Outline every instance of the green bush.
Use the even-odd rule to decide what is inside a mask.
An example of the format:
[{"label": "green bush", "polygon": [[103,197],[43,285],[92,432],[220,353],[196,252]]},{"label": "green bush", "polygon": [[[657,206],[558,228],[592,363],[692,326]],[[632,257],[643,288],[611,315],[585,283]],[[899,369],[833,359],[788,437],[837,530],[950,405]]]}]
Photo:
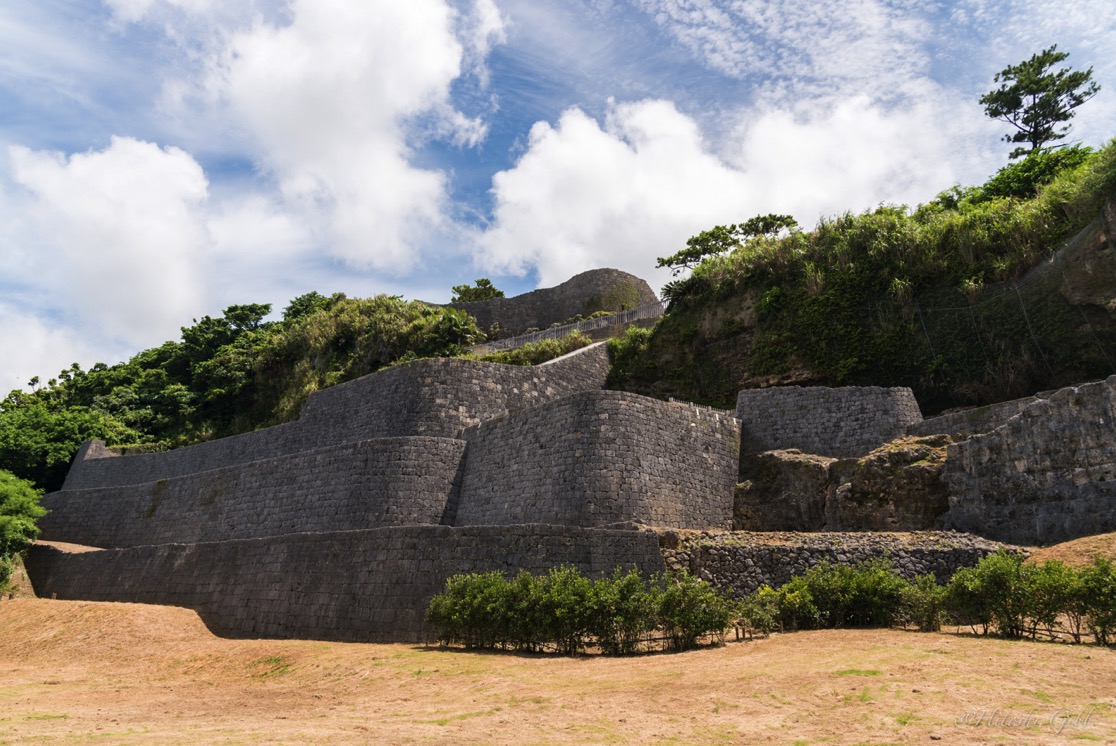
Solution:
[{"label": "green bush", "polygon": [[[1002,550],[984,558],[975,567],[960,569],[945,587],[945,607],[957,623],[970,625],[985,635],[994,632],[1006,638],[1037,637],[1040,628],[1053,638],[1063,631],[1079,642],[1086,622],[1092,628],[1098,642],[1102,645],[1116,622],[1116,575],[1107,561],[1099,558],[1081,572],[1056,561],[1048,561],[1040,565],[1026,561],[1022,555]],[[1106,602],[1106,592],[1111,594]]]},{"label": "green bush", "polygon": [[1116,567],[1111,560],[1096,555],[1091,563],[1081,571],[1081,587],[1083,607],[1091,630],[1098,644],[1105,645],[1116,643]]},{"label": "green bush", "polygon": [[17,477],[8,471],[0,470],[0,557],[9,557],[24,550],[39,534],[36,520],[46,514],[46,510],[40,506],[41,490],[35,488],[31,482]]},{"label": "green bush", "polygon": [[655,594],[647,586],[640,573],[635,568],[623,573],[618,568],[611,577],[593,583],[593,612],[589,630],[604,654],[624,655],[636,652],[644,635],[654,629],[654,612],[657,601]]},{"label": "green bush", "polygon": [[458,574],[447,579],[444,591],[433,598],[427,610],[426,621],[438,630],[438,640],[444,644],[462,643],[466,648],[493,648],[507,643],[510,635],[509,610],[509,583],[503,575],[495,570],[487,573]]},{"label": "green bush", "polygon": [[1035,196],[1041,187],[1053,181],[1061,172],[1077,168],[1087,161],[1093,152],[1091,148],[1076,145],[1066,148],[1037,150],[1030,153],[1025,159],[1008,165],[1001,169],[981,187],[976,188],[970,198],[974,202],[981,202],[1003,197],[1027,199]]},{"label": "green bush", "polygon": [[537,631],[545,640],[553,642],[561,653],[572,655],[582,650],[589,635],[595,613],[594,604],[593,583],[575,568],[567,566],[550,569],[539,581],[534,601],[533,616],[539,625]]},{"label": "green bush", "polygon": [[946,592],[944,587],[937,584],[936,578],[932,575],[924,575],[906,585],[902,590],[901,608],[905,619],[918,627],[919,631],[928,632],[939,631],[944,620]]},{"label": "green bush", "polygon": [[667,635],[671,649],[684,650],[694,646],[699,638],[710,633],[722,636],[736,612],[732,604],[708,585],[684,573],[656,577],[649,585],[637,570],[615,571],[612,576],[594,581],[583,576],[576,568],[564,566],[551,569],[546,575],[536,577],[523,570],[510,582],[497,572],[457,575],[448,579],[444,590],[431,600],[425,616],[442,644],[462,644],[470,648],[498,648],[534,651],[553,649],[565,654],[577,654],[590,645],[597,645],[604,654],[630,654],[639,650],[648,632],[660,627]]},{"label": "green bush", "polygon": [[778,591],[765,584],[755,592],[746,596],[739,604],[738,612],[741,624],[749,634],[759,633],[765,635],[769,634],[773,631],[780,628],[780,595]]},{"label": "green bush", "polygon": [[1040,628],[1052,637],[1063,628],[1062,619],[1066,621],[1065,630],[1070,633],[1076,642],[1080,642],[1084,610],[1081,603],[1083,591],[1080,574],[1072,568],[1059,561],[1048,561],[1040,565],[1028,564],[1025,613],[1029,635],[1035,639]]},{"label": "green bush", "polygon": [[954,573],[945,587],[945,603],[946,611],[957,624],[971,626],[975,631],[979,628],[980,634],[987,635],[992,627],[991,603],[984,593],[982,576],[973,568],[962,568]]},{"label": "green bush", "polygon": [[523,366],[540,364],[585,347],[592,344],[592,339],[587,335],[578,331],[574,331],[562,338],[546,339],[522,345],[514,349],[486,354],[476,358],[484,362]]},{"label": "green bush", "polygon": [[780,589],[780,616],[784,624],[793,629],[856,626],[889,626],[899,612],[906,582],[897,575],[889,562],[882,560],[874,560],[852,566],[822,562],[791,580]]},{"label": "green bush", "polygon": [[732,603],[708,584],[688,573],[671,573],[658,578],[659,589],[656,626],[666,634],[671,650],[682,651],[695,647],[699,638],[709,634],[717,635],[723,640],[725,630],[730,624],[736,614]]}]

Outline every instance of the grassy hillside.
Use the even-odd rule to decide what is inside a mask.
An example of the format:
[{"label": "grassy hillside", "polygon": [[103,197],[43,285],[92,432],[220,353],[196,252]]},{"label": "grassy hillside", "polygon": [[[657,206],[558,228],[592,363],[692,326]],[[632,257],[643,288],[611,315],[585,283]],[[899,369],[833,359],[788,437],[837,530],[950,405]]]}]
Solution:
[{"label": "grassy hillside", "polygon": [[821,221],[815,229],[778,238],[756,237],[732,252],[703,261],[689,277],[667,286],[670,310],[654,331],[635,330],[614,346],[614,386],[657,396],[673,396],[730,407],[739,388],[786,384],[911,386],[926,412],[962,405],[987,403],[1116,372],[1116,321],[1102,305],[1067,301],[1063,266],[1042,264],[1067,240],[1096,218],[1108,198],[1116,194],[1116,140],[1093,154],[1082,148],[1052,164],[1058,174],[1035,192],[1020,164],[1004,170],[983,187],[950,190],[915,210],[893,205]]}]

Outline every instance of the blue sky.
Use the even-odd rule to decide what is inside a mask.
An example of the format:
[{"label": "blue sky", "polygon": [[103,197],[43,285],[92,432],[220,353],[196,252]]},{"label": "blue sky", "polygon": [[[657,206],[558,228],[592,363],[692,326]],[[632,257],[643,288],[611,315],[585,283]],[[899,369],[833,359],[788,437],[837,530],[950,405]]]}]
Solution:
[{"label": "blue sky", "polygon": [[889,203],[918,204],[955,183],[979,183],[1007,161],[1006,125],[987,120],[977,102],[998,70],[1056,42],[1077,70],[1092,66],[1103,91],[1075,117],[1072,138],[1097,146],[1116,134],[1116,28],[1109,0],[956,0],[239,0],[13,0],[0,5],[0,385],[3,392],[76,363],[115,362],[179,334],[179,327],[234,303],[269,302],[277,308],[308,290],[364,296],[382,292],[444,302],[452,285],[486,276],[511,294],[558,283],[585,269],[611,265],[641,275],[657,287],[666,279],[654,262],[706,228],[768,212],[790,213],[808,227],[822,217]]}]

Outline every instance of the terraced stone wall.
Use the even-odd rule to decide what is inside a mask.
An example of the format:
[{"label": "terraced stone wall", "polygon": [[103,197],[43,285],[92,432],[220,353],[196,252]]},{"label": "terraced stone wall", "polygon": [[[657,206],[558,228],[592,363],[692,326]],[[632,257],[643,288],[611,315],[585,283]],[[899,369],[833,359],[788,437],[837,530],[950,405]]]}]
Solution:
[{"label": "terraced stone wall", "polygon": [[912,391],[908,388],[856,387],[831,388],[787,386],[762,389],[745,389],[738,394],[736,416],[742,421],[742,450],[747,453],[796,448],[807,453],[836,457],[859,457],[892,440],[905,434],[910,426],[923,420]]},{"label": "terraced stone wall", "polygon": [[392,367],[312,394],[298,421],[161,453],[118,456],[95,445],[81,449],[70,470],[63,490],[102,488],[153,482],[324,447],[372,439],[416,435],[453,438],[464,428],[506,413],[557,399],[575,392],[603,388],[609,365],[606,345],[600,344],[542,366],[508,366],[457,359],[427,359]]},{"label": "terraced stone wall", "polygon": [[45,497],[42,504],[50,511],[39,523],[45,539],[99,547],[126,547],[151,544],[184,543],[263,537],[292,533],[333,531],[413,524],[438,524],[456,499],[465,441],[430,437],[405,437],[374,440],[324,448],[146,483],[57,492]]},{"label": "terraced stone wall", "polygon": [[656,400],[624,392],[584,392],[529,411],[510,414],[464,431],[468,448],[456,525],[535,523],[580,526],[599,526],[636,521],[647,525],[686,528],[731,528],[734,492],[738,471],[738,423],[730,413]]},{"label": "terraced stone wall", "polygon": [[[690,534],[659,532],[662,551],[667,567],[674,570],[684,569],[737,598],[753,592],[764,584],[777,587],[821,562],[836,564],[855,564],[876,559],[889,559],[901,576],[910,579],[932,573],[942,584],[960,568],[975,565],[985,556],[1005,546],[1000,543],[961,533],[932,531],[928,532],[894,533],[703,532]],[[1005,547],[1014,551],[1022,551],[1015,547]]]},{"label": "terraced stone wall", "polygon": [[431,638],[423,618],[430,598],[443,589],[446,578],[457,573],[496,570],[512,574],[522,569],[540,574],[566,563],[595,578],[634,565],[648,576],[664,568],[653,532],[600,530],[547,526],[467,527],[409,526],[360,531],[297,534],[261,539],[183,545],[179,544],[72,553],[41,544],[32,547],[26,563],[37,594],[46,598],[167,604],[195,609],[212,631],[221,636],[392,642],[416,642]]}]

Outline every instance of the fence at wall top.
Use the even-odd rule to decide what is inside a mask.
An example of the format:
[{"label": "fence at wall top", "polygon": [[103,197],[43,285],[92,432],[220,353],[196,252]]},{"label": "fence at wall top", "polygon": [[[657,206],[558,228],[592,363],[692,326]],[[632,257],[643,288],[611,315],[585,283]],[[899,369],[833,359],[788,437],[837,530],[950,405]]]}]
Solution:
[{"label": "fence at wall top", "polygon": [[477,354],[485,354],[513,349],[529,343],[537,342],[546,339],[558,339],[574,332],[587,332],[614,326],[625,325],[636,321],[661,317],[664,312],[664,304],[661,300],[616,313],[549,328],[504,339],[487,342],[471,347],[470,351]]}]

